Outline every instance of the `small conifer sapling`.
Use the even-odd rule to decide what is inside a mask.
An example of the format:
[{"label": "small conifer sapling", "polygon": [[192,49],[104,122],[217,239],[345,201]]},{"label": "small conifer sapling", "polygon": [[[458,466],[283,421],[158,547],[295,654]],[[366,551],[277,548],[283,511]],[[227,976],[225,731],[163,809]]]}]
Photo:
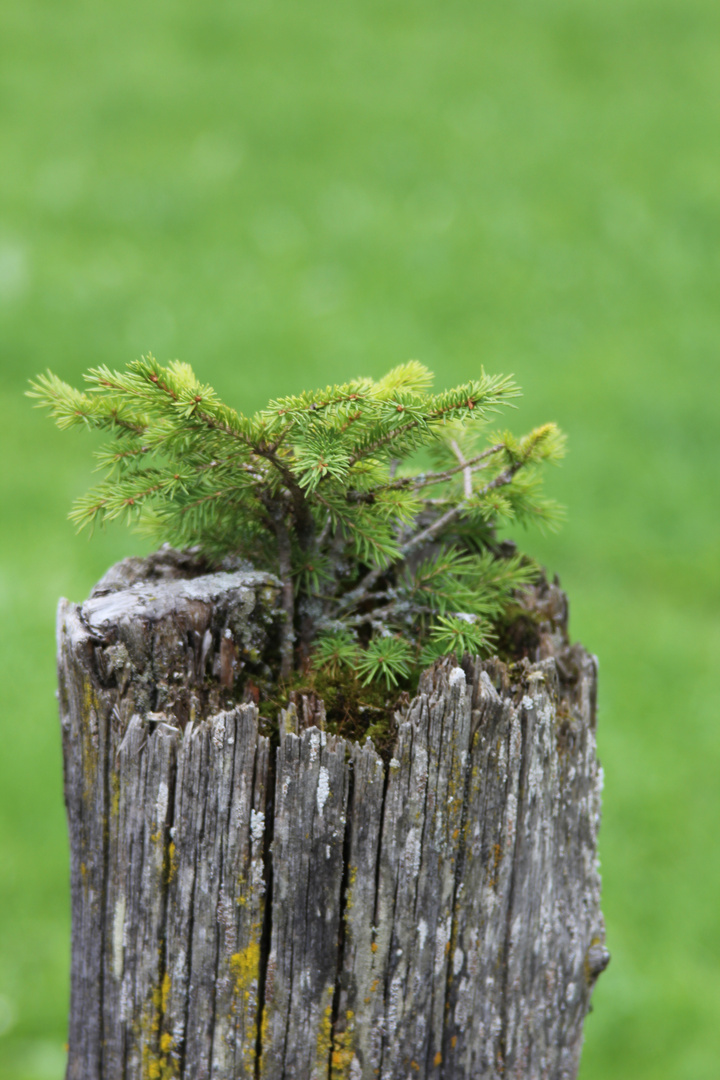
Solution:
[{"label": "small conifer sapling", "polygon": [[[377,381],[367,378],[275,400],[251,417],[224,405],[210,386],[200,383],[189,366],[176,361],[164,367],[149,355],[120,372],[101,367],[88,371],[83,392],[49,372],[36,378],[29,393],[64,428],[79,426],[106,431],[111,439],[96,455],[105,479],[76,502],[70,517],[80,528],[123,517],[159,542],[198,549],[213,560],[237,554],[280,578],[284,612],[279,677],[287,681],[295,668],[317,667],[333,678],[351,668],[364,683],[379,679],[389,689],[441,655],[487,654],[515,593],[536,578],[537,566],[518,554],[506,556],[497,541],[497,529],[512,522],[554,525],[559,509],[542,495],[540,466],[563,455],[563,436],[551,422],[518,439],[506,431],[488,435],[489,420],[520,393],[511,378],[485,375],[452,389],[433,394],[431,373],[416,361],[401,365]],[[417,459],[432,463],[420,470]]]}]

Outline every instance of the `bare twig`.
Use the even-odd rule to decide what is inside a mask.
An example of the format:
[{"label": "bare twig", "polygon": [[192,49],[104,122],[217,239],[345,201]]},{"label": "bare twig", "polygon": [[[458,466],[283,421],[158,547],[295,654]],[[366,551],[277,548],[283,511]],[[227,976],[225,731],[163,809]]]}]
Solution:
[{"label": "bare twig", "polygon": [[[462,515],[466,507],[467,498],[453,507],[420,532],[411,537],[400,549],[401,555],[405,556],[419,546],[431,540],[440,532],[455,520]],[[498,488],[509,484],[524,462],[518,461],[511,465],[477,492],[477,497],[481,497]]]},{"label": "bare twig", "polygon": [[328,514],[324,525],[320,533],[317,538],[317,546],[319,550],[327,539],[332,525],[332,519],[330,514]]},{"label": "bare twig", "polygon": [[465,499],[471,498],[473,493],[472,480],[472,469],[463,454],[456,440],[452,439],[449,444],[459,462],[463,472],[464,488],[464,495]]},{"label": "bare twig", "polygon": [[[402,559],[420,546],[433,540],[437,535],[465,512],[467,498],[451,508],[422,530],[411,537],[401,546],[399,554]],[[367,573],[358,586],[344,597],[341,607],[354,606],[369,596],[370,591],[375,583],[385,571],[385,568],[376,568]],[[476,497],[480,498],[490,492],[510,483],[517,472],[525,462],[516,461],[476,493]],[[467,466],[461,465],[454,471],[459,471]]]},{"label": "bare twig", "polygon": [[295,604],[294,599],[294,588],[292,576],[291,545],[290,536],[284,518],[284,513],[283,509],[277,509],[273,516],[273,524],[278,546],[278,559],[282,589],[282,605],[286,615],[285,623],[282,628],[281,647],[281,661],[280,678],[288,680],[292,674],[294,657],[293,648],[295,638],[294,625]]},{"label": "bare twig", "polygon": [[376,487],[365,492],[351,490],[346,493],[347,500],[351,502],[372,502],[378,494],[384,491],[397,490],[410,487],[414,490],[444,482],[456,473],[464,470],[471,473],[479,471],[487,467],[484,460],[504,449],[504,444],[498,444],[489,448],[467,461],[463,460],[461,464],[443,471],[431,473],[424,473],[411,477],[402,477],[387,484]]}]

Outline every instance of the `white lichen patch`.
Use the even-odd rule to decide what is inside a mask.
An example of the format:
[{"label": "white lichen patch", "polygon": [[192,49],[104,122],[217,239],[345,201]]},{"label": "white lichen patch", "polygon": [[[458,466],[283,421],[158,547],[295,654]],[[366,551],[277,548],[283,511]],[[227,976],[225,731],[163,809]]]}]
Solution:
[{"label": "white lichen patch", "polygon": [[509,746],[509,765],[519,762],[522,751],[522,730],[518,714],[513,709],[511,724]]},{"label": "white lichen patch", "polygon": [[468,991],[468,980],[464,977],[460,982],[457,993],[457,999],[454,1012],[454,1020],[455,1026],[459,1032],[464,1033],[467,1024],[470,1008],[470,1001],[471,995]]},{"label": "white lichen patch", "polygon": [[393,978],[390,985],[386,1015],[386,1031],[388,1040],[393,1038],[398,1026],[398,1019],[402,1012],[402,1008],[405,995],[403,972],[397,972]]},{"label": "white lichen patch", "polygon": [[540,794],[543,782],[543,769],[541,761],[537,758],[534,758],[531,763],[528,775],[528,783],[529,793],[531,797],[535,797]]},{"label": "white lichen patch", "polygon": [[418,924],[417,931],[419,941],[418,942],[418,951],[422,952],[427,935],[428,928],[425,920],[421,919]]},{"label": "white lichen patch", "polygon": [[451,930],[451,919],[449,916],[444,923],[439,923],[437,931],[434,964],[434,969],[435,975],[440,975],[444,967],[447,950],[447,946],[450,940]]},{"label": "white lichen patch", "polygon": [[506,743],[502,740],[499,746],[497,760],[497,772],[502,783],[506,783],[508,770],[507,753]]},{"label": "white lichen patch", "polygon": [[549,724],[553,720],[555,713],[554,708],[551,701],[545,701],[545,702],[538,711],[538,718],[542,726]]},{"label": "white lichen patch", "polygon": [[326,766],[321,766],[319,773],[316,797],[318,813],[322,815],[325,804],[330,794],[329,774]]},{"label": "white lichen patch", "polygon": [[455,667],[451,672],[449,678],[449,683],[452,688],[459,686],[466,687],[466,677],[462,667]]},{"label": "white lichen patch", "polygon": [[395,770],[400,769],[401,765],[400,761],[396,757],[391,757],[389,764],[389,768]]},{"label": "white lichen patch", "polygon": [[417,794],[422,797],[426,789],[428,776],[428,751],[424,746],[420,745],[414,747],[414,770]]},{"label": "white lichen patch", "polygon": [[507,796],[506,803],[506,845],[508,849],[514,840],[516,824],[517,810],[517,799],[514,793],[510,792]]},{"label": "white lichen patch", "polygon": [[122,978],[123,972],[124,959],[126,900],[124,895],[120,894],[116,901],[114,911],[112,940],[113,972],[114,976],[118,981]]},{"label": "white lichen patch", "polygon": [[250,832],[253,843],[259,843],[262,839],[265,827],[265,816],[263,812],[251,808],[250,821]]},{"label": "white lichen patch", "polygon": [[421,838],[415,828],[411,827],[407,835],[404,847],[404,853],[403,860],[406,873],[409,873],[413,878],[417,877],[419,871],[421,855]]},{"label": "white lichen patch", "polygon": [[169,791],[167,783],[161,781],[158,787],[158,792],[156,804],[156,819],[158,827],[164,825],[166,819],[169,795]]},{"label": "white lichen patch", "polygon": [[185,950],[180,947],[172,967],[172,978],[176,981],[181,981],[186,977],[187,973],[186,969],[187,965],[187,959]]},{"label": "white lichen patch", "polygon": [[309,731],[310,755],[310,762],[317,760],[320,746],[320,733],[318,729],[314,728]]}]

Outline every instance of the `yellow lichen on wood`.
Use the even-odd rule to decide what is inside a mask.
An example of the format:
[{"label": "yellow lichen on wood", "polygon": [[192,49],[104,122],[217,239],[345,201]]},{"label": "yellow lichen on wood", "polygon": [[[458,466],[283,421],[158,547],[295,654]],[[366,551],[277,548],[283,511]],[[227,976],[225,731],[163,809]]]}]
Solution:
[{"label": "yellow lichen on wood", "polygon": [[265,1055],[265,1051],[268,1045],[268,1039],[270,1027],[269,1018],[269,1008],[266,1003],[263,1009],[260,1027],[260,1076],[262,1077],[265,1073],[265,1068],[267,1060]]},{"label": "yellow lichen on wood", "polygon": [[[259,937],[262,923],[258,922],[251,926],[251,940],[244,949],[232,955],[229,962],[230,972],[234,981],[233,992],[236,1003],[240,1003],[245,1013],[247,1025],[245,1029],[246,1033],[243,1042],[243,1055],[249,1065],[255,1060],[257,1033],[257,1002],[253,995],[257,988],[260,968],[260,948]],[[237,1004],[233,1004],[233,1010],[237,1009]]]},{"label": "yellow lichen on wood", "polygon": [[92,711],[97,714],[98,704],[98,700],[96,692],[89,677],[85,676],[82,683],[83,701],[83,709],[82,718],[85,725],[89,722]]},{"label": "yellow lichen on wood", "polygon": [[322,1016],[317,1038],[316,1066],[313,1075],[326,1078],[330,1064],[329,1080],[349,1080],[351,1067],[354,1056],[353,1042],[354,1026],[354,1011],[348,1010],[345,1014],[345,1030],[338,1032],[333,1032],[332,1011],[333,987],[327,986],[323,994],[323,999],[326,1003]]},{"label": "yellow lichen on wood", "polygon": [[166,1011],[171,987],[171,976],[166,972],[158,985],[153,988],[149,1001],[144,1011],[141,1030],[142,1050],[142,1072],[143,1080],[173,1080],[177,1072],[176,1065],[171,1056],[174,1048],[173,1036],[166,1032],[158,1037],[163,1017]]},{"label": "yellow lichen on wood", "polygon": [[353,890],[357,877],[357,866],[352,866],[350,869],[347,889],[346,893],[345,914],[345,920],[347,920],[354,903],[353,894]]},{"label": "yellow lichen on wood", "polygon": [[243,995],[246,1001],[249,997],[251,984],[259,978],[260,952],[259,941],[253,938],[245,948],[230,957],[230,970],[234,980],[234,993],[239,996]]},{"label": "yellow lichen on wood", "polygon": [[316,1067],[315,1071],[318,1076],[327,1075],[328,1063],[332,1049],[332,1003],[333,989],[330,985],[323,991],[323,999],[328,1002],[323,1011],[316,1043],[317,1050],[316,1055]]},{"label": "yellow lichen on wood", "polygon": [[351,1067],[354,1056],[353,1042],[354,1024],[354,1013],[351,1009],[345,1013],[346,1030],[334,1034],[330,1066],[330,1080],[349,1080]]},{"label": "yellow lichen on wood", "polygon": [[174,879],[177,872],[177,859],[176,846],[173,840],[171,841],[168,847],[167,856],[167,864],[166,879],[168,886]]}]

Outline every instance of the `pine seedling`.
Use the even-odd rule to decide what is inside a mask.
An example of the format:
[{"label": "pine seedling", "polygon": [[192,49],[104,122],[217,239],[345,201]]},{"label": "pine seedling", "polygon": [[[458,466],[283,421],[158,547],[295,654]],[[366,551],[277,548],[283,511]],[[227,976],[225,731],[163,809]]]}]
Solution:
[{"label": "pine seedling", "polygon": [[422,658],[423,663],[429,664],[443,655],[454,655],[459,663],[465,655],[482,655],[487,651],[495,636],[487,623],[472,615],[440,615],[432,626],[428,643],[423,651]]},{"label": "pine seedling", "polygon": [[359,657],[356,664],[363,686],[379,678],[385,679],[386,688],[397,687],[399,679],[406,679],[410,674],[413,656],[411,648],[404,639],[390,637],[378,637],[373,639]]},{"label": "pine seedling", "polygon": [[[493,641],[493,625],[506,613],[514,593],[532,580],[537,568],[521,556],[503,557],[496,529],[516,522],[552,526],[558,521],[558,508],[542,496],[542,466],[562,456],[564,439],[554,424],[545,424],[519,439],[506,431],[487,438],[488,424],[498,411],[511,405],[520,391],[510,377],[485,374],[449,390],[432,393],[432,375],[416,361],[401,365],[379,380],[365,378],[275,400],[255,415],[245,415],[222,403],[212,388],[198,381],[189,365],[176,362],[163,366],[149,355],[118,372],[102,366],[87,372],[85,391],[75,389],[49,372],[36,378],[29,393],[64,428],[76,426],[104,431],[110,439],[95,455],[104,480],[76,502],[70,517],[81,528],[122,518],[159,541],[199,550],[212,560],[236,554],[279,577],[285,614],[279,675],[284,680],[309,663],[333,677],[352,664],[364,680],[383,680],[388,688],[407,678],[415,664],[443,654],[486,653]],[[429,469],[416,468],[420,451],[433,463]]]},{"label": "pine seedling", "polygon": [[345,630],[340,630],[320,634],[314,644],[312,659],[313,667],[317,670],[322,671],[332,679],[337,680],[343,672],[356,668],[359,657],[359,651],[357,643],[349,632]]}]

